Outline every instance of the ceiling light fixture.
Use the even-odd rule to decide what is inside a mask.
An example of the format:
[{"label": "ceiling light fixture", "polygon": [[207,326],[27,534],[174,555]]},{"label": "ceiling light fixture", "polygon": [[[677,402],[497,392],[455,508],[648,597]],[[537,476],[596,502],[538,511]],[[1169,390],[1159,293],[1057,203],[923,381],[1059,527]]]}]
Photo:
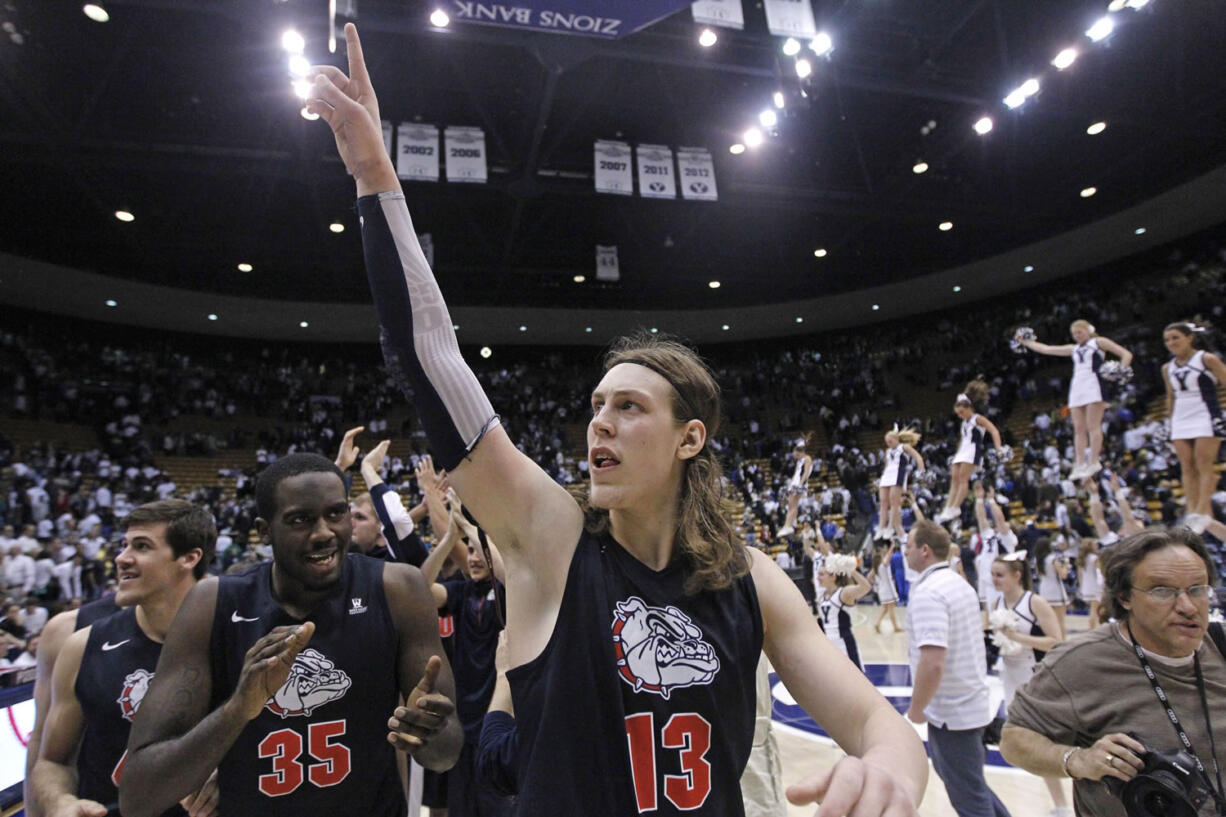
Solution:
[{"label": "ceiling light fixture", "polygon": [[1088,198],[1096,194],[1098,188],[1091,186],[1084,188],[1080,191],[1080,196],[1083,198]]},{"label": "ceiling light fixture", "polygon": [[921,160],[916,162],[912,169],[914,174],[924,174],[929,168],[929,164]]},{"label": "ceiling light fixture", "polygon": [[124,210],[118,210],[114,212],[114,217],[119,221],[127,223],[133,222],[135,217],[131,212]]},{"label": "ceiling light fixture", "polygon": [[82,8],[83,13],[91,20],[100,23],[108,22],[110,18],[108,12],[100,4],[90,3],[86,3]]},{"label": "ceiling light fixture", "polygon": [[1035,267],[1032,265],[1026,265],[1024,268],[1024,272],[1028,273],[1034,271]]},{"label": "ceiling light fixture", "polygon": [[1106,38],[1113,32],[1114,26],[1114,22],[1110,16],[1104,16],[1096,21],[1085,33],[1093,42],[1098,42]]},{"label": "ceiling light fixture", "polygon": [[764,138],[762,132],[756,128],[749,128],[743,135],[744,144],[750,147],[755,147],[761,145]]},{"label": "ceiling light fixture", "polygon": [[799,324],[804,322],[802,321],[804,321],[803,317],[798,316],[797,318],[796,316],[795,322]]},{"label": "ceiling light fixture", "polygon": [[872,306],[872,310],[874,311],[878,311],[880,307],[879,306],[878,304],[873,304]]},{"label": "ceiling light fixture", "polygon": [[951,221],[945,221],[938,224],[938,229],[942,231],[950,231],[954,226]]},{"label": "ceiling light fixture", "polygon": [[719,289],[721,286],[721,282],[717,280],[713,280],[708,283],[709,288],[714,289]]},{"label": "ceiling light fixture", "polygon": [[794,38],[789,37],[782,46],[782,51],[785,56],[795,56],[801,51],[801,44]]},{"label": "ceiling light fixture", "polygon": [[973,129],[980,135],[985,135],[993,129],[994,122],[989,116],[985,116],[974,122]]},{"label": "ceiling light fixture", "polygon": [[1147,230],[1145,227],[1139,227],[1135,229],[1134,234],[1139,236],[1145,234]]},{"label": "ceiling light fixture", "polygon": [[1100,121],[1094,123],[1087,127],[1086,132],[1089,135],[1096,135],[1101,134],[1107,127],[1106,122]]},{"label": "ceiling light fixture", "polygon": [[528,328],[524,325],[520,325],[522,326],[519,326],[519,331],[522,332],[526,332]]},{"label": "ceiling light fixture", "polygon": [[1030,78],[1004,98],[1003,103],[1011,109],[1015,109],[1021,105],[1030,97],[1037,93],[1040,87],[1038,80],[1034,78]]},{"label": "ceiling light fixture", "polygon": [[305,105],[300,111],[300,115],[307,121],[314,121],[320,118],[319,114],[309,111]]},{"label": "ceiling light fixture", "polygon": [[332,222],[329,226],[329,230],[333,233],[338,234],[343,233],[345,229],[345,224],[338,222]]},{"label": "ceiling light fixture", "polygon": [[725,331],[729,330],[730,326],[727,324],[723,324],[721,328],[724,332]]},{"label": "ceiling light fixture", "polygon": [[310,95],[312,83],[305,79],[298,79],[291,82],[291,87],[295,95],[301,99],[306,100]]},{"label": "ceiling light fixture", "polygon": [[951,288],[954,293],[958,293],[961,292],[962,288],[960,285],[955,285]]},{"label": "ceiling light fixture", "polygon": [[797,75],[800,79],[806,79],[812,72],[812,65],[806,58],[801,58],[796,61],[795,68]]},{"label": "ceiling light fixture", "polygon": [[309,322],[305,321],[300,321],[299,325],[301,329],[302,328],[308,328],[309,326]]},{"label": "ceiling light fixture", "polygon": [[746,148],[744,144],[739,143],[735,143],[729,146],[729,151],[734,155],[738,155],[743,154]]},{"label": "ceiling light fixture", "polygon": [[479,353],[482,358],[488,359],[492,355],[492,351],[490,347],[485,346],[480,349]]},{"label": "ceiling light fixture", "polygon": [[574,283],[585,283],[586,279],[585,275],[581,274],[575,274],[572,279]]},{"label": "ceiling light fixture", "polygon": [[589,333],[593,332],[592,327],[585,327],[585,333]]},{"label": "ceiling light fixture", "polygon": [[109,299],[104,302],[107,307],[115,307],[118,305],[116,300]]},{"label": "ceiling light fixture", "polygon": [[294,29],[290,29],[283,32],[281,39],[281,45],[284,50],[292,54],[302,54],[305,48],[305,41],[302,35]]},{"label": "ceiling light fixture", "polygon": [[237,269],[241,272],[247,273],[252,272],[253,266],[249,263],[244,262],[237,265]]},{"label": "ceiling light fixture", "polygon": [[773,128],[776,126],[778,119],[777,115],[774,110],[766,109],[759,114],[759,121],[762,126],[766,128]]},{"label": "ceiling light fixture", "polygon": [[700,34],[698,41],[700,45],[705,48],[709,48],[715,45],[719,39],[717,35],[711,28],[704,28]]},{"label": "ceiling light fixture", "polygon": [[1111,0],[1108,6],[1108,12],[1117,12],[1123,10],[1127,4],[1127,0]]},{"label": "ceiling light fixture", "polygon": [[831,36],[826,31],[820,31],[816,36],[809,44],[810,49],[818,56],[824,56],[830,53],[833,49],[833,44]]},{"label": "ceiling light fixture", "polygon": [[298,77],[305,77],[310,71],[310,62],[303,54],[294,54],[290,56],[288,64],[290,75]]},{"label": "ceiling light fixture", "polygon": [[1050,63],[1059,70],[1063,70],[1069,67],[1074,63],[1078,56],[1078,51],[1073,48],[1065,48],[1056,55]]},{"label": "ceiling light fixture", "polygon": [[819,248],[814,250],[814,256],[818,258],[823,258],[827,256],[827,250],[824,248]]},{"label": "ceiling light fixture", "polygon": [[441,9],[436,9],[429,15],[430,24],[437,28],[444,28],[448,26],[450,22],[450,19],[447,13]]},{"label": "ceiling light fixture", "polygon": [[782,109],[785,107],[785,97],[783,91],[776,91],[773,95],[773,103],[777,109]]},{"label": "ceiling light fixture", "polygon": [[209,321],[217,321],[219,316],[215,313],[210,313],[207,317]]}]

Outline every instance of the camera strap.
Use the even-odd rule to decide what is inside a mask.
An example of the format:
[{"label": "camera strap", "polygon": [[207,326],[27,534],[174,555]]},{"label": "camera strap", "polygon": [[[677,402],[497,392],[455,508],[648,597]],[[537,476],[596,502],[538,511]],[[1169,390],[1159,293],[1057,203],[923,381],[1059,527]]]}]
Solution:
[{"label": "camera strap", "polygon": [[1198,654],[1194,654],[1194,664],[1196,681],[1202,705],[1211,748],[1211,759],[1216,778],[1217,785],[1215,790],[1212,780],[1196,752],[1172,707],[1168,697],[1162,688],[1142,649],[1133,636],[1129,626],[1129,636],[1136,655],[1158,699],[1165,709],[1167,717],[1173,726],[1181,743],[1194,761],[1198,770],[1206,782],[1220,810],[1226,811],[1226,791],[1223,787],[1220,765],[1217,756],[1204,680]]}]

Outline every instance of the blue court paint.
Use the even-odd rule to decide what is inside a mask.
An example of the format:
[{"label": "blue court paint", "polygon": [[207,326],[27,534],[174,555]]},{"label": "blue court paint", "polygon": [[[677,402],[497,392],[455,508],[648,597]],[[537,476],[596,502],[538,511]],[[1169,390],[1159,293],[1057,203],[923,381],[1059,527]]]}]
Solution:
[{"label": "blue court paint", "polygon": [[[905,715],[910,703],[912,680],[909,665],[891,663],[887,664],[865,664],[865,673],[871,682],[877,687],[896,710]],[[823,738],[830,738],[791,697],[776,673],[772,672],[770,676],[772,695],[772,720],[777,723],[798,729]],[[993,745],[987,748],[986,764],[990,766],[1011,768]],[[997,714],[1003,717],[1003,710],[998,706],[1001,695],[998,677],[994,673],[989,676],[989,685],[993,692],[993,700],[998,702]],[[922,729],[921,738],[926,734]]]}]

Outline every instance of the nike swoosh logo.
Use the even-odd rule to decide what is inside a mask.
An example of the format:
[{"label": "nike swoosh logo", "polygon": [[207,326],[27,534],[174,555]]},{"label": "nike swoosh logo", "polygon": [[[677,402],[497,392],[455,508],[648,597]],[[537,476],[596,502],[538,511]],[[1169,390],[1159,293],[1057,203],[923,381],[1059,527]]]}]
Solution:
[{"label": "nike swoosh logo", "polygon": [[108,642],[104,642],[101,648],[104,651],[109,651],[117,648],[127,643],[131,639],[125,639],[125,640],[112,644]]},{"label": "nike swoosh logo", "polygon": [[233,623],[250,622],[257,621],[260,619],[258,617],[250,618],[240,616],[237,611],[233,611],[231,616],[231,620]]}]

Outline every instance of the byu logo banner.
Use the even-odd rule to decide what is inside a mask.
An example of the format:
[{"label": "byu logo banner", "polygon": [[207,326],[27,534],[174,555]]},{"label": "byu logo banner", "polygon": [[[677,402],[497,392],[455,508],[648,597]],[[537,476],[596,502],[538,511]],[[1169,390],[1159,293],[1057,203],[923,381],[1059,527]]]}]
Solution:
[{"label": "byu logo banner", "polygon": [[602,193],[609,193],[629,196],[633,194],[633,176],[630,164],[631,149],[627,143],[613,141],[597,140],[595,144],[594,167],[595,191]]},{"label": "byu logo banner", "polygon": [[772,35],[792,37],[804,40],[813,39],[817,34],[815,20],[810,0],[764,0],[764,7],[769,31]]},{"label": "byu logo banner", "polygon": [[654,145],[638,145],[635,150],[638,164],[639,195],[648,198],[665,198],[672,199],[676,197],[672,152],[669,147]]},{"label": "byu logo banner", "polygon": [[694,22],[698,24],[713,25],[741,30],[745,27],[741,0],[696,0],[691,7]]},{"label": "byu logo banner", "polygon": [[448,182],[470,182],[483,183],[487,181],[487,173],[484,135],[481,129],[473,127],[457,127],[447,126],[444,132],[444,139],[446,147],[446,173]]},{"label": "byu logo banner", "polygon": [[689,5],[692,0],[515,0],[511,2],[498,2],[494,0],[450,0],[445,9],[454,21],[612,39],[626,36]]},{"label": "byu logo banner", "polygon": [[713,160],[709,151],[704,148],[679,147],[677,151],[677,161],[679,169],[679,181],[683,198],[687,200],[706,201],[718,201]]},{"label": "byu logo banner", "polygon": [[416,181],[439,181],[439,161],[438,152],[439,138],[437,126],[411,123],[401,123],[397,130],[397,143],[396,164],[398,178]]},{"label": "byu logo banner", "polygon": [[615,282],[620,280],[617,246],[596,245],[596,280]]}]

